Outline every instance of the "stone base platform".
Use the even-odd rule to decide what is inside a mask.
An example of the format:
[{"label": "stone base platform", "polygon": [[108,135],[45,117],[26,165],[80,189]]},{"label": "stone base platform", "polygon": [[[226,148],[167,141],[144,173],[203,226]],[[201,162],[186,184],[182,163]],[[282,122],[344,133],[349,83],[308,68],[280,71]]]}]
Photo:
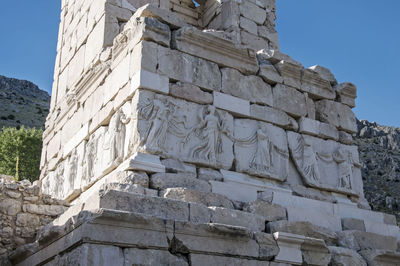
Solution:
[{"label": "stone base platform", "polygon": [[[139,187],[123,186],[123,190],[115,184],[106,186],[83,204],[74,205],[52,223],[40,230],[35,243],[20,247],[8,257],[13,265],[271,265],[368,265],[398,265],[400,254],[396,252],[397,242],[395,238],[361,231],[351,230],[336,232],[304,222],[287,222],[286,214],[282,215],[279,205],[273,205],[261,199],[239,209],[225,202],[226,206],[213,206],[211,199],[214,195],[222,202],[223,196],[212,193],[197,194],[197,198],[193,197],[189,200],[178,200],[162,197],[147,195],[141,191],[132,192]],[[248,212],[257,209],[259,214]],[[197,204],[192,199],[198,199]]]}]

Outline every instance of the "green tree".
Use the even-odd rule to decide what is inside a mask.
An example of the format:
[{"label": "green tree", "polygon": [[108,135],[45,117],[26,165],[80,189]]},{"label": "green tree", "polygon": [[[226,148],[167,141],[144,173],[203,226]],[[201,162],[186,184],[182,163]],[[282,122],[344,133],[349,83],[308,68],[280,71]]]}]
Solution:
[{"label": "green tree", "polygon": [[16,180],[21,180],[26,179],[33,181],[38,179],[40,172],[39,168],[42,145],[42,130],[33,128],[29,129],[22,127],[20,129],[12,128],[3,128],[0,134],[0,174],[4,174],[14,176]]}]

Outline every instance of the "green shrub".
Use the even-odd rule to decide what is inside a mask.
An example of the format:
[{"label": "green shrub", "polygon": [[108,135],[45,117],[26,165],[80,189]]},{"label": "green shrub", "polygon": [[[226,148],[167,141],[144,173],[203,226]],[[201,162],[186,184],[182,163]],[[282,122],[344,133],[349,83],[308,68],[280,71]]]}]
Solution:
[{"label": "green shrub", "polygon": [[14,128],[3,128],[0,134],[0,174],[10,175],[15,177],[16,180],[20,180],[27,179],[31,181],[38,180],[40,172],[39,168],[42,145],[42,129],[29,129],[22,127],[20,129]]}]

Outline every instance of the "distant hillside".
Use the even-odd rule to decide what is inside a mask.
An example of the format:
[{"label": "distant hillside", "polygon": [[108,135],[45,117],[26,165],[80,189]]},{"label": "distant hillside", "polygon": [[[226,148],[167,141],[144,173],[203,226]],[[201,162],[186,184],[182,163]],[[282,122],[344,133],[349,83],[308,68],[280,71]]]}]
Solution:
[{"label": "distant hillside", "polygon": [[43,128],[46,117],[49,111],[49,107],[50,97],[48,93],[39,89],[38,86],[28,81],[5,77],[0,75],[0,129],[4,126],[18,127],[23,125],[26,127],[30,127]]},{"label": "distant hillside", "polygon": [[355,141],[359,148],[360,156],[363,165],[362,172],[365,195],[371,206],[374,210],[388,212],[396,215],[400,222],[400,129],[395,127],[381,126],[375,123],[362,120],[358,122],[358,133]]}]

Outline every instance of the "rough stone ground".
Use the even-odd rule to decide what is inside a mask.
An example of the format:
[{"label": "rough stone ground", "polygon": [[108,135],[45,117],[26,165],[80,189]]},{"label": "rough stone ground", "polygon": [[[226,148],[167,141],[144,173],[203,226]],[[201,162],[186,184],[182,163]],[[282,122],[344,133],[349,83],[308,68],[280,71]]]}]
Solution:
[{"label": "rough stone ground", "polygon": [[398,222],[400,219],[400,129],[395,127],[381,126],[375,123],[362,120],[358,122],[358,133],[355,139],[355,143],[359,146],[360,158],[362,162],[362,172],[365,195],[373,210],[380,211],[396,215]]}]

